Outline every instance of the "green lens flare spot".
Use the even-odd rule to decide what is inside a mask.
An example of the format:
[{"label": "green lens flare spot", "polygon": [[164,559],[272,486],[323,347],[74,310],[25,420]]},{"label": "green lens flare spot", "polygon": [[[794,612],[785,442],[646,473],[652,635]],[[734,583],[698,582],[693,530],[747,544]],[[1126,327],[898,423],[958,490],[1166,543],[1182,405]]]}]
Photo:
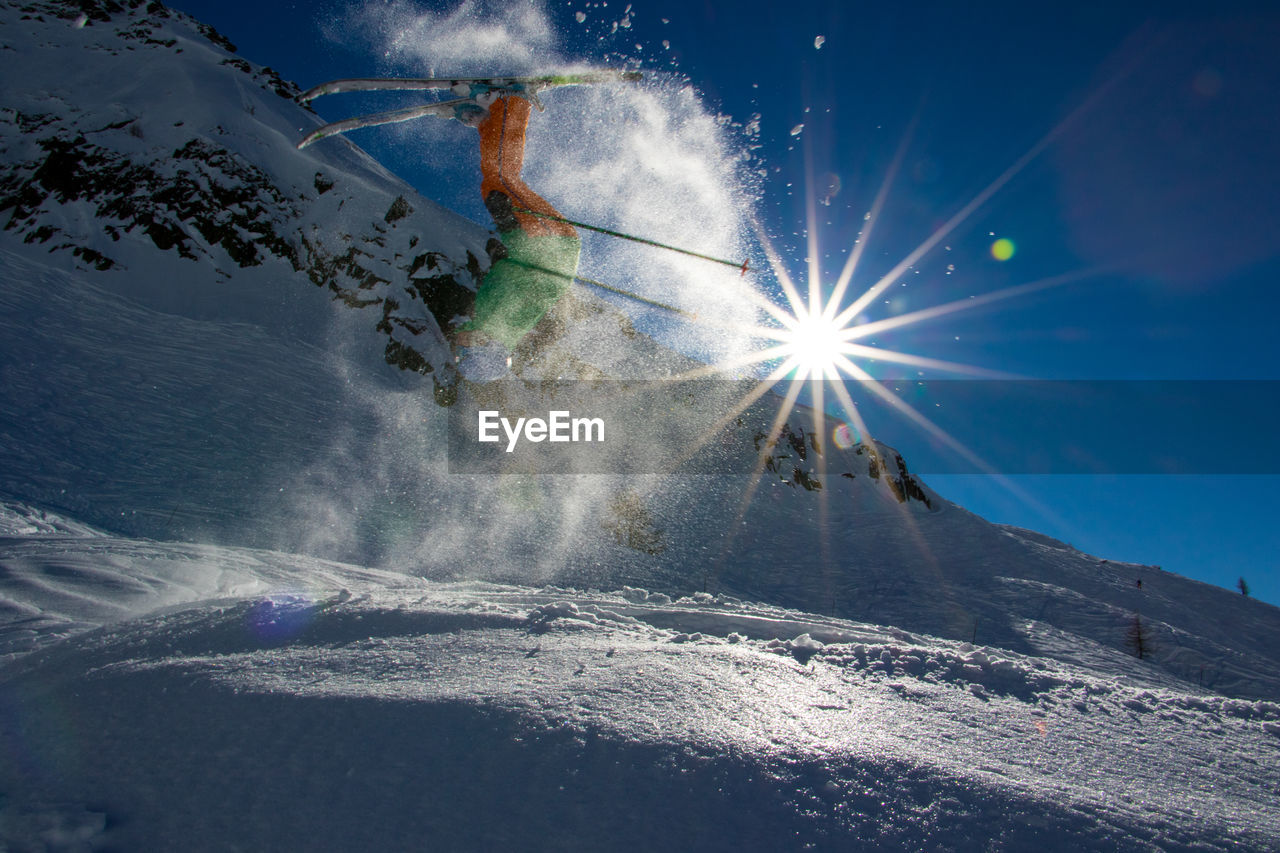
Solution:
[{"label": "green lens flare spot", "polygon": [[1004,262],[1010,260],[1014,255],[1016,251],[1016,246],[1014,242],[1006,238],[1000,238],[993,243],[990,250],[992,257],[998,261]]}]

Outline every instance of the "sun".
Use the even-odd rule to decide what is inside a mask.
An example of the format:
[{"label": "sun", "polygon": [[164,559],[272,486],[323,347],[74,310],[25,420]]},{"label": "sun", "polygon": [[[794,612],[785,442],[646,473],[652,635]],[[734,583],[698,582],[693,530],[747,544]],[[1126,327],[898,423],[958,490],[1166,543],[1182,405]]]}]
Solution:
[{"label": "sun", "polygon": [[[891,349],[876,342],[883,334],[1096,276],[1098,269],[1083,269],[879,318],[869,316],[889,289],[928,256],[1041,153],[1090,105],[1092,97],[1069,115],[888,270],[871,281],[858,281],[858,268],[908,148],[915,122],[907,129],[838,276],[832,282],[822,274],[811,153],[806,144],[806,199],[807,277],[796,282],[761,222],[752,216],[750,223],[768,263],[767,268],[782,296],[747,286],[742,295],[758,310],[754,321],[732,327],[753,341],[747,352],[721,362],[689,370],[673,379],[739,375],[744,369],[754,371],[754,386],[715,423],[688,442],[670,467],[674,472],[737,421],[748,408],[782,385],[785,389],[769,429],[755,437],[758,454],[712,576],[718,575],[750,504],[771,468],[771,454],[806,388],[810,397],[803,403],[813,422],[812,443],[817,484],[826,480],[827,422],[833,420],[830,443],[844,450],[860,444],[876,454],[876,443],[850,392],[851,388],[902,416],[982,472],[998,473],[971,449],[945,431],[870,372],[882,372],[885,363],[914,368],[917,378],[928,372],[980,378],[1025,379],[1006,372]],[[993,257],[1003,261],[1014,257],[1013,241],[1005,239],[992,247]],[[828,511],[827,491],[817,501],[821,520]],[[827,552],[831,544],[823,536],[821,546]],[[1005,479],[1004,485],[1018,495],[1016,487]],[[855,287],[865,287],[858,296],[849,293]],[[741,264],[743,277],[750,265]]]},{"label": "sun", "polygon": [[[678,462],[689,459],[739,415],[781,384],[785,390],[772,424],[761,443],[760,459],[741,501],[740,516],[751,501],[766,468],[768,447],[774,445],[807,388],[809,398],[803,403],[813,417],[815,433],[825,441],[828,420],[833,421],[832,440],[837,445],[872,442],[872,436],[850,391],[854,390],[895,411],[982,471],[990,466],[874,376],[890,364],[914,369],[917,377],[937,373],[978,378],[1019,378],[1009,373],[893,349],[876,342],[883,334],[1084,279],[1096,271],[1080,270],[880,318],[869,317],[886,292],[973,215],[993,195],[1035,158],[1062,129],[1058,126],[888,270],[870,281],[858,282],[859,266],[907,150],[911,131],[904,136],[838,276],[829,281],[820,269],[815,193],[807,193],[807,277],[796,281],[759,220],[750,221],[782,298],[748,286],[742,293],[758,309],[756,320],[736,329],[756,342],[745,353],[720,363],[702,366],[672,378],[679,379],[729,375],[744,369],[755,370],[755,387],[710,428],[688,444]],[[820,452],[817,465],[826,466]]]},{"label": "sun", "polygon": [[777,334],[777,340],[781,343],[783,358],[796,362],[796,379],[834,379],[838,377],[837,364],[850,353],[850,348],[842,337],[843,327],[822,312],[803,311],[797,316],[787,318],[791,325]]}]

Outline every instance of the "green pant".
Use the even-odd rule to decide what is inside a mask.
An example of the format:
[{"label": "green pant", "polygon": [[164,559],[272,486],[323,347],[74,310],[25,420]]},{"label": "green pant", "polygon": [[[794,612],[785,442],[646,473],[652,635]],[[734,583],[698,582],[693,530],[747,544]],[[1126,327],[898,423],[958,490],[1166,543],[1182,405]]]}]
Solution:
[{"label": "green pant", "polygon": [[476,331],[512,350],[528,334],[569,289],[576,274],[581,244],[577,237],[554,235],[531,236],[520,229],[500,233],[507,255],[492,265],[477,292],[472,319],[461,328]]}]

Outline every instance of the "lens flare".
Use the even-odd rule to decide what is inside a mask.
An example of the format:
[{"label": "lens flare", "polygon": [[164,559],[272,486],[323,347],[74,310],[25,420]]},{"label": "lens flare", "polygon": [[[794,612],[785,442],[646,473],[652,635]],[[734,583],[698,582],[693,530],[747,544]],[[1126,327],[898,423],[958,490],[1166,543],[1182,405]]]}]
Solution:
[{"label": "lens flare", "polygon": [[992,245],[990,251],[993,258],[999,261],[1006,261],[1011,259],[1014,255],[1016,251],[1016,245],[1012,240],[1005,238],[999,238]]},{"label": "lens flare", "polygon": [[309,595],[287,594],[278,594],[265,597],[254,603],[246,615],[246,626],[251,636],[263,644],[272,645],[286,642],[301,633],[313,620],[317,609],[315,601]]},{"label": "lens flare", "polygon": [[[916,122],[909,126],[834,285],[824,281],[819,261],[823,254],[818,244],[817,197],[809,137],[805,140],[808,293],[802,294],[764,226],[753,216],[750,222],[785,302],[749,287],[742,294],[760,311],[755,325],[743,331],[761,343],[754,351],[686,372],[674,379],[727,374],[753,365],[761,368],[756,386],[716,424],[688,443],[671,468],[675,471],[736,418],[783,380],[794,379],[783,398],[767,435],[758,436],[759,456],[723,546],[721,557],[705,583],[720,575],[731,545],[768,467],[768,456],[798,404],[801,386],[809,386],[811,398],[807,403],[816,436],[826,436],[827,400],[843,415],[832,428],[831,443],[844,451],[862,444],[874,447],[871,433],[850,393],[846,379],[926,432],[929,437],[990,474],[996,472],[967,447],[882,384],[867,368],[885,362],[927,370],[995,378],[1020,378],[1008,373],[882,348],[871,336],[939,319],[1012,298],[1060,286],[1100,273],[1100,269],[1080,270],[912,311],[897,309],[891,317],[867,320],[866,313],[881,300],[883,293],[933,251],[1031,163],[1116,82],[1118,76],[1101,87],[889,270],[871,283],[852,302],[845,298],[856,277],[858,266],[888,198],[889,189],[902,164]],[[1003,262],[1012,258],[1017,248],[1011,239],[999,238],[989,247],[993,257]],[[810,480],[820,488],[827,475],[825,455],[815,446],[815,469]],[[820,524],[825,528],[828,490],[819,497]],[[820,543],[827,560],[831,553],[825,536]],[[903,509],[903,524],[912,525],[910,515]],[[1007,488],[1018,493],[1012,483],[1001,478]]]},{"label": "lens flare", "polygon": [[796,378],[837,378],[836,366],[840,357],[848,351],[841,335],[843,328],[819,312],[804,314],[797,318],[794,327],[779,335],[785,356],[795,360],[797,368]]},{"label": "lens flare", "polygon": [[848,450],[854,447],[858,441],[848,424],[842,423],[838,423],[833,430],[832,440],[834,445],[842,450]]}]

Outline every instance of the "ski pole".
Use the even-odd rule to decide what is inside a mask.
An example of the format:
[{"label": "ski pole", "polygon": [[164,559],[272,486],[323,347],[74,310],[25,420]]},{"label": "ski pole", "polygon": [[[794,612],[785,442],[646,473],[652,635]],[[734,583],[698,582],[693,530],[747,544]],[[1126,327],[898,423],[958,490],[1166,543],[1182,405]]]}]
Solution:
[{"label": "ski pole", "polygon": [[575,276],[576,281],[620,295],[635,301],[655,307],[696,320],[699,318],[696,314],[665,303],[647,298],[633,292],[597,281],[579,276]]},{"label": "ski pole", "polygon": [[611,236],[636,242],[684,254],[739,269],[741,275],[745,276],[749,266],[749,259],[745,260],[740,264],[735,261],[723,259],[673,246],[656,241],[568,219],[563,217],[540,212],[514,205],[514,210],[542,218],[560,222]]}]

